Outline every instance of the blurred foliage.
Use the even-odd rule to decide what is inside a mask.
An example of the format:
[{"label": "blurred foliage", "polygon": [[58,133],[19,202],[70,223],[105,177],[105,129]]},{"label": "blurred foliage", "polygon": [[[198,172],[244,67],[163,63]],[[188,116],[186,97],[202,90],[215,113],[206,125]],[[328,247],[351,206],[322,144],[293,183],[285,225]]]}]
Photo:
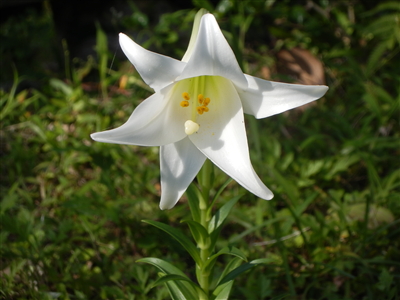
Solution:
[{"label": "blurred foliage", "polygon": [[[248,193],[235,205],[222,232],[224,239],[217,242],[217,248],[234,245],[250,257],[266,257],[272,262],[237,279],[231,299],[396,299],[400,293],[397,283],[400,277],[400,173],[399,169],[400,63],[400,7],[396,1],[379,2],[367,1],[277,1],[193,0],[193,9],[163,14],[155,23],[131,1],[131,14],[120,19],[121,27],[153,50],[178,58],[182,56],[189,38],[193,16],[198,8],[203,7],[215,14],[245,72],[279,80],[277,53],[282,49],[302,48],[307,50],[324,63],[329,93],[314,106],[255,122],[254,118],[247,117],[248,136],[253,165],[262,179],[274,192],[275,198],[267,203]],[[144,219],[158,220],[189,231],[178,222],[188,215],[186,197],[171,211],[159,211],[158,206],[160,191],[159,181],[158,148],[94,143],[89,133],[115,127],[126,121],[133,109],[151,93],[128,62],[113,58],[107,47],[107,36],[98,23],[96,57],[81,61],[69,57],[66,44],[55,45],[53,23],[48,9],[42,13],[30,12],[2,23],[0,53],[7,74],[1,76],[1,177],[0,238],[1,246],[0,295],[5,299],[168,299],[168,292],[161,286],[151,288],[158,275],[155,269],[134,261],[146,256],[160,257],[179,265],[191,277],[194,273],[190,259],[180,246],[155,228],[140,222]],[[232,182],[222,196],[228,200],[244,191]],[[51,68],[58,52],[53,49],[60,49],[65,70]],[[226,174],[217,171],[215,181],[216,189],[226,181]]]}]

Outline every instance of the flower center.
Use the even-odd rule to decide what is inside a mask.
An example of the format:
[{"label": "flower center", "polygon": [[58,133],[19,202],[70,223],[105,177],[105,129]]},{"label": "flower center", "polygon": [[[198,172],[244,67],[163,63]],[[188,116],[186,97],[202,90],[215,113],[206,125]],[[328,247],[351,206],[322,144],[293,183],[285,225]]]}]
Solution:
[{"label": "flower center", "polygon": [[191,78],[190,81],[192,83],[188,86],[188,90],[182,93],[183,100],[180,101],[180,107],[187,108],[191,109],[191,120],[185,121],[185,134],[190,135],[198,131],[201,126],[196,122],[198,115],[202,115],[202,114],[210,111],[208,106],[211,101],[209,97],[204,97],[203,93],[205,89],[206,81],[206,76],[198,76],[200,77]]}]

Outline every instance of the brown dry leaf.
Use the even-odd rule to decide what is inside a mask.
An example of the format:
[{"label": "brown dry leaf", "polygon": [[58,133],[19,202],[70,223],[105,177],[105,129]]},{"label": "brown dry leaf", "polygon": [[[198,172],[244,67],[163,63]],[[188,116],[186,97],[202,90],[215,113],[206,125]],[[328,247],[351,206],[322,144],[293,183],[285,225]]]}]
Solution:
[{"label": "brown dry leaf", "polygon": [[346,280],[346,278],[341,276],[335,276],[333,279],[333,281],[334,285],[338,288],[340,288]]},{"label": "brown dry leaf", "polygon": [[271,80],[271,72],[270,68],[266,67],[268,66],[263,66],[261,69],[261,77],[267,80]]},{"label": "brown dry leaf", "polygon": [[[283,49],[277,53],[278,64],[277,65],[278,72],[281,74],[287,75],[295,78],[297,84],[298,83],[308,85],[325,85],[325,77],[323,65],[321,61],[313,55],[307,50],[299,48],[293,48],[289,50]],[[307,108],[316,104],[315,102],[312,102],[297,108],[302,111]]]},{"label": "brown dry leaf", "polygon": [[295,78],[297,82],[301,84],[312,85],[325,85],[325,78],[323,65],[321,61],[313,55],[307,50],[298,48],[293,48],[289,50],[283,50],[279,51],[277,55],[278,63],[278,72],[282,74],[288,75]]}]

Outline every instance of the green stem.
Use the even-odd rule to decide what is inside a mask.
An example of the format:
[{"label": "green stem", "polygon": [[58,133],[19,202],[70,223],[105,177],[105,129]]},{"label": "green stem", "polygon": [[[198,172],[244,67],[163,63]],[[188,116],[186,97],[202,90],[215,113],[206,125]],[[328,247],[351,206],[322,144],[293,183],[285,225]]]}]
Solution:
[{"label": "green stem", "polygon": [[[202,264],[199,268],[199,275],[200,273],[199,283],[202,288],[206,294],[207,296],[209,292],[210,274],[209,272],[205,272],[204,268],[203,268],[211,253],[209,252],[211,251],[210,247],[210,243],[206,243],[202,245],[197,245],[200,249],[200,256],[202,263],[200,264]],[[209,218],[208,215],[207,210],[208,212],[208,206],[203,209],[201,209],[201,223],[204,228],[208,229]]]},{"label": "green stem", "polygon": [[[209,207],[211,203],[209,195],[210,190],[211,186],[213,167],[212,163],[208,160],[206,160],[198,176],[198,182],[201,188],[201,193],[199,198],[200,220],[201,225],[208,231],[208,228],[210,220],[210,211]],[[211,254],[210,243],[204,243],[206,244],[197,245],[200,249],[201,265],[197,265],[198,271],[198,280],[201,287],[207,296],[209,295],[210,272],[206,272],[204,269],[205,264]]]}]

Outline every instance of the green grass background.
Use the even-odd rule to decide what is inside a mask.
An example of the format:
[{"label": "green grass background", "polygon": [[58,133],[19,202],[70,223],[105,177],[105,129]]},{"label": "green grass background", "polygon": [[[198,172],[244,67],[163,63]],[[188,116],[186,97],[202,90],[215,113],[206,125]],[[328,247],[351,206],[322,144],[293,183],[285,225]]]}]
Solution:
[{"label": "green grass background", "polygon": [[[261,77],[263,68],[271,71],[272,80],[295,81],[278,72],[276,55],[280,49],[305,48],[323,63],[329,92],[312,107],[260,120],[247,116],[246,123],[252,162],[258,174],[276,196],[271,202],[260,200],[233,182],[225,190],[217,206],[240,194],[244,194],[228,218],[216,248],[232,245],[242,250],[249,259],[270,258],[272,263],[258,267],[237,278],[230,299],[399,299],[400,259],[400,149],[399,145],[400,59],[400,4],[395,1],[264,1],[246,1],[224,0],[212,2],[192,0],[193,9],[169,12],[154,20],[130,1],[131,12],[116,21],[118,30],[134,34],[154,51],[180,59],[187,46],[194,14],[201,6],[215,14],[244,71]],[[28,11],[20,17],[10,18],[0,26],[2,68],[0,97],[1,111],[1,196],[0,219],[0,296],[4,299],[168,299],[169,295],[163,286],[151,288],[158,276],[155,267],[134,262],[145,256],[160,257],[173,263],[193,277],[194,265],[187,253],[175,242],[159,230],[141,222],[145,219],[158,220],[190,233],[180,221],[189,217],[188,204],[184,196],[173,210],[159,211],[158,204],[160,196],[158,148],[96,143],[89,138],[90,133],[116,127],[125,122],[135,107],[152,93],[125,59],[115,58],[101,24],[97,23],[96,54],[83,60],[70,57],[67,42],[57,40],[50,6],[45,0],[42,12]],[[226,181],[227,175],[216,169],[215,191]],[[49,68],[49,60],[58,62],[59,69]]]}]

